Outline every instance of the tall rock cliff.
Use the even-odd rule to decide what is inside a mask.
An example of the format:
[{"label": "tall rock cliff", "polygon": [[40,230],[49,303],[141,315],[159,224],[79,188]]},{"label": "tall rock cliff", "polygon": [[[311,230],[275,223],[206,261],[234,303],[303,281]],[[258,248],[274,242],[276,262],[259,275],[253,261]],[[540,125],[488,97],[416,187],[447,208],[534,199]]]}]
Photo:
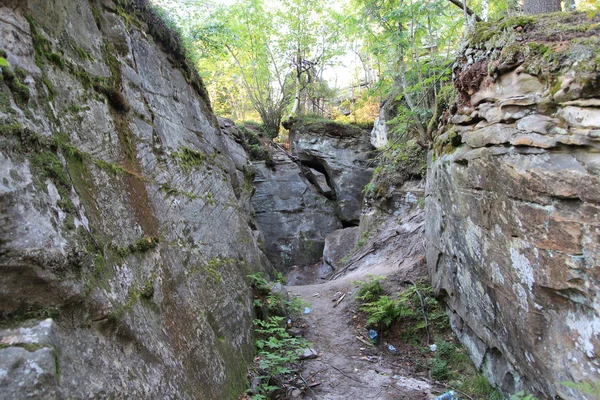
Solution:
[{"label": "tall rock cliff", "polygon": [[503,391],[512,393],[522,388],[542,398],[581,399],[583,394],[563,386],[561,381],[600,384],[600,319],[598,267],[600,263],[600,99],[599,17],[589,20],[584,14],[559,14],[535,18],[522,18],[478,25],[468,46],[462,50],[454,71],[459,100],[437,138],[430,156],[426,204],[429,270],[433,284],[450,308],[453,327],[477,366]]},{"label": "tall rock cliff", "polygon": [[0,68],[0,283],[0,398],[191,398],[214,399],[236,398],[245,386],[245,360],[252,360],[252,299],[245,275],[271,267],[256,243],[248,211],[251,186],[244,180],[243,163],[232,161],[227,149],[237,149],[231,138],[221,133],[198,75],[186,64],[180,44],[144,1],[77,0],[2,1],[0,7]]}]

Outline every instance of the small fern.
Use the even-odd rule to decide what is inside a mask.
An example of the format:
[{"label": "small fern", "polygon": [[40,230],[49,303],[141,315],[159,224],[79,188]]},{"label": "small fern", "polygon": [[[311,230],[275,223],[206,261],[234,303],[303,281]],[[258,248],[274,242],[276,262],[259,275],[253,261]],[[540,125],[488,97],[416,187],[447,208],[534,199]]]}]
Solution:
[{"label": "small fern", "polygon": [[405,318],[413,317],[415,314],[406,299],[393,299],[388,296],[381,296],[377,301],[366,303],[359,309],[369,314],[367,324],[371,326],[378,326],[382,325],[388,327],[395,321]]},{"label": "small fern", "polygon": [[356,298],[362,302],[367,303],[376,301],[384,292],[384,291],[379,282],[386,278],[382,276],[370,276],[369,281],[365,282],[359,282],[360,286],[357,292]]}]

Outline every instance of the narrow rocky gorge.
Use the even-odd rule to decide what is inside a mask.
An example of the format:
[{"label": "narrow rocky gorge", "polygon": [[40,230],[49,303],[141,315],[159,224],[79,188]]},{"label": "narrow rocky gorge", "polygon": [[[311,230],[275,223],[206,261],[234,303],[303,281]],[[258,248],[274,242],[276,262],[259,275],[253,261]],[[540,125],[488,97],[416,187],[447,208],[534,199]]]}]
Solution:
[{"label": "narrow rocky gorge", "polygon": [[[247,388],[247,373],[254,356],[253,297],[248,275],[260,273],[273,279],[278,272],[287,277],[287,290],[306,302],[311,311],[302,318],[303,333],[313,344],[319,357],[301,364],[302,377],[319,376],[319,385],[301,394],[306,398],[428,399],[448,389],[416,369],[409,351],[399,355],[360,341],[366,326],[358,326],[357,282],[381,275],[394,291],[426,278],[446,305],[452,328],[477,368],[506,396],[522,389],[542,399],[592,399],[560,382],[600,384],[598,280],[600,257],[600,122],[599,17],[571,14],[508,20],[500,26],[477,24],[454,65],[455,98],[447,103],[429,149],[406,137],[406,151],[428,153],[427,168],[419,160],[375,173],[393,114],[394,100],[387,101],[373,130],[314,117],[289,119],[289,150],[262,137],[260,158],[252,155],[240,126],[215,116],[201,78],[186,59],[181,44],[144,1],[98,0],[0,1],[0,58],[5,60],[0,87],[0,398],[135,398],[238,399]],[[551,32],[557,24],[562,35]]]}]

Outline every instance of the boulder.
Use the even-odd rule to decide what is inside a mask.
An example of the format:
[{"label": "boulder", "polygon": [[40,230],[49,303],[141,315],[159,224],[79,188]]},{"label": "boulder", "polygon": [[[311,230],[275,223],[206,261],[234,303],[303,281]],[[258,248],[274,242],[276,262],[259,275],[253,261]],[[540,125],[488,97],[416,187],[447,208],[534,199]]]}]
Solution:
[{"label": "boulder", "polygon": [[343,266],[343,259],[348,256],[350,252],[356,245],[358,241],[360,228],[358,226],[349,228],[337,230],[327,236],[325,240],[323,255],[323,263],[331,268],[331,269],[336,270]]}]

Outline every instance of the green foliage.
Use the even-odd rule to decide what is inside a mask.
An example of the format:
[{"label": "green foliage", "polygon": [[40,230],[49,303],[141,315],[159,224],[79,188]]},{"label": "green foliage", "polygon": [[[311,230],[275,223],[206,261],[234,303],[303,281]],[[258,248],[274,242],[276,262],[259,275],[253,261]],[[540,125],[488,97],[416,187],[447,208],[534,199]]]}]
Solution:
[{"label": "green foliage", "polygon": [[383,276],[370,277],[370,279],[366,282],[361,282],[358,290],[356,296],[357,299],[364,303],[370,303],[375,301],[385,292],[381,286],[380,282],[386,278]]},{"label": "green foliage", "polygon": [[305,339],[292,337],[285,329],[284,318],[277,316],[271,316],[264,320],[254,320],[256,336],[257,336],[255,343],[258,350],[258,365],[260,376],[263,382],[258,388],[259,394],[266,396],[275,388],[268,383],[273,377],[277,377],[280,381],[284,380],[286,376],[294,372],[294,365],[298,360],[301,353],[310,345]]},{"label": "green foliage", "polygon": [[23,84],[21,80],[17,74],[11,70],[9,66],[0,66],[0,70],[2,73],[3,79],[6,84],[9,88],[13,94],[18,105],[23,105],[29,102],[30,96],[30,91],[27,85]]},{"label": "green foliage", "polygon": [[426,159],[426,150],[421,147],[415,140],[409,141],[401,141],[394,144],[385,149],[379,156],[379,165],[375,170],[371,182],[364,187],[363,192],[368,196],[381,198],[385,198],[390,195],[390,188],[394,187],[399,188],[406,180],[425,178],[427,166]]},{"label": "green foliage", "polygon": [[9,63],[7,61],[4,57],[0,57],[0,67],[10,67]]},{"label": "green foliage", "polygon": [[492,387],[487,379],[481,374],[474,374],[470,375],[464,375],[460,377],[459,376],[461,384],[457,388],[463,392],[472,394],[474,398],[489,400],[504,400],[502,393]]},{"label": "green foliage", "polygon": [[253,303],[258,314],[263,316],[272,314],[279,315],[297,316],[301,315],[302,311],[307,304],[297,297],[293,297],[287,300],[281,293],[276,293],[272,291],[272,284],[266,279],[262,273],[255,273],[248,276],[254,295],[254,299]]},{"label": "green foliage", "polygon": [[263,125],[246,122],[237,126],[239,134],[238,138],[248,155],[251,161],[265,161],[265,164],[269,167],[273,167],[274,163],[272,159],[271,153],[268,148],[262,146],[261,144],[260,137],[264,135],[269,136]]},{"label": "green foliage", "polygon": [[537,400],[537,398],[531,395],[526,395],[524,391],[520,391],[510,396],[510,400]]},{"label": "green foliage", "polygon": [[117,252],[121,257],[125,257],[130,254],[137,253],[143,253],[155,248],[159,243],[159,238],[157,237],[144,236],[133,243],[125,247],[118,247]]},{"label": "green foliage", "polygon": [[368,316],[367,323],[368,326],[382,326],[387,328],[394,322],[401,319],[414,317],[415,313],[408,302],[408,298],[404,297],[397,299],[393,299],[385,295],[379,297],[376,301],[363,304],[359,310],[366,312]]},{"label": "green foliage", "polygon": [[451,377],[452,373],[448,365],[448,362],[440,358],[436,357],[435,358],[428,360],[428,367],[432,378],[439,381],[446,381]]},{"label": "green foliage", "polygon": [[70,198],[71,184],[71,180],[65,167],[57,154],[53,151],[47,150],[32,155],[31,159],[32,163],[38,172],[38,176],[43,179],[51,179],[55,185],[60,196],[60,199],[57,204],[66,212],[75,212],[75,207]]},{"label": "green foliage", "polygon": [[[305,339],[292,337],[285,329],[285,321],[288,316],[299,315],[306,304],[296,297],[290,300],[285,300],[282,295],[271,290],[272,285],[261,272],[248,275],[254,296],[254,305],[257,310],[257,319],[253,321],[255,326],[257,355],[255,359],[256,369],[254,373],[262,380],[258,388],[259,393],[251,398],[264,398],[277,388],[270,383],[275,382],[284,382],[294,370],[294,365],[298,360],[300,354],[311,345]],[[262,311],[268,309],[268,314]]]},{"label": "green foliage", "polygon": [[183,169],[187,170],[195,167],[199,167],[203,165],[207,159],[206,155],[202,153],[193,150],[187,147],[180,147],[179,150],[171,153],[171,157],[173,157]]},{"label": "green foliage", "polygon": [[600,399],[600,384],[596,383],[591,383],[584,381],[580,382],[561,382],[561,385],[579,391],[580,393],[590,395],[596,399]]}]

